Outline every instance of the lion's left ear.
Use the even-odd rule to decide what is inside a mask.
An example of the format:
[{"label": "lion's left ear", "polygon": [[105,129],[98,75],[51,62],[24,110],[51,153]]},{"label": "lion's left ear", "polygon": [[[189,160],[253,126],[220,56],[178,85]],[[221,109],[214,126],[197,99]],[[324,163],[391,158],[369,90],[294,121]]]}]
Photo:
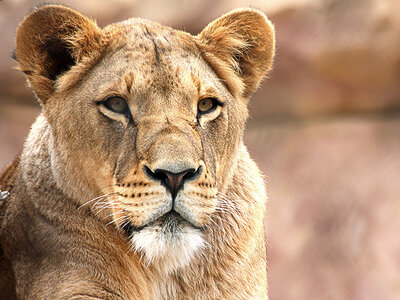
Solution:
[{"label": "lion's left ear", "polygon": [[78,12],[62,5],[45,5],[36,9],[30,14],[19,24],[16,34],[16,43],[15,56],[20,68],[27,76],[28,81],[31,87],[38,97],[41,103],[45,104],[54,91],[54,84],[58,76],[65,72],[69,71],[72,67],[80,62],[83,58],[91,56],[98,52],[101,46],[101,30],[96,23]]},{"label": "lion's left ear", "polygon": [[229,89],[232,94],[246,98],[250,97],[266,74],[271,68],[273,61],[275,49],[275,37],[273,25],[261,11],[253,9],[239,9],[226,14],[212,22],[197,36],[205,59],[214,69],[219,77],[225,80]]}]

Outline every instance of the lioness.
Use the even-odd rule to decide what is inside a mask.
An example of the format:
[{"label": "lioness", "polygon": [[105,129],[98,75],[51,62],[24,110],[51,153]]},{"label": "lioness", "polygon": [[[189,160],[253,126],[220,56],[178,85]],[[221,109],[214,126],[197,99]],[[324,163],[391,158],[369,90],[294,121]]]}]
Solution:
[{"label": "lioness", "polygon": [[94,21],[71,9],[60,5],[47,5],[36,9],[23,20],[17,29],[15,58],[42,106],[42,113],[33,125],[20,157],[0,174],[0,183],[3,191],[1,203],[0,299],[267,299],[266,255],[263,220],[266,197],[260,171],[250,157],[243,143],[243,132],[248,112],[246,103],[272,65],[274,53],[274,29],[264,14],[254,9],[237,9],[212,22],[196,36],[142,19],[133,19],[99,28]]}]

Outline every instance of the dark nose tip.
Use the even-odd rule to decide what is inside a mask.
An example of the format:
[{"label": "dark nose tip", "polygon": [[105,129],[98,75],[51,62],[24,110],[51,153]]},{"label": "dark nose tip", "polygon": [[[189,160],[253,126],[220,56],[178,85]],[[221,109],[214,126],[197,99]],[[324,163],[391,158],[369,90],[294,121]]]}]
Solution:
[{"label": "dark nose tip", "polygon": [[169,190],[174,200],[180,189],[182,189],[185,182],[189,180],[194,180],[200,175],[201,171],[201,166],[196,170],[192,168],[183,171],[178,173],[174,173],[167,170],[161,169],[157,169],[153,172],[148,167],[144,167],[145,172],[149,178],[154,180],[158,180]]}]

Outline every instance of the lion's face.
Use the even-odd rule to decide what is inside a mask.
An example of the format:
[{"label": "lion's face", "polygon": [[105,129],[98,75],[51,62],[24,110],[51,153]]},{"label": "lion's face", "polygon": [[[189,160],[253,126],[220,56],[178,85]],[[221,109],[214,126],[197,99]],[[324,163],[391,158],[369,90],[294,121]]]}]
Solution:
[{"label": "lion's face", "polygon": [[224,175],[233,164],[232,159],[242,134],[246,113],[245,103],[240,99],[234,99],[220,80],[201,57],[193,42],[184,42],[171,30],[148,32],[143,24],[131,27],[120,44],[103,58],[73,91],[67,93],[62,101],[70,103],[67,107],[48,107],[55,116],[65,115],[65,119],[57,117],[53,121],[57,137],[68,138],[70,128],[61,125],[67,122],[79,129],[63,151],[75,154],[68,160],[74,160],[77,166],[85,166],[86,173],[82,179],[97,183],[100,195],[110,195],[100,201],[107,201],[112,208],[112,218],[117,226],[125,229],[132,239],[134,247],[146,251],[155,247],[152,243],[172,245],[176,252],[177,243],[186,243],[195,249],[202,244],[201,236],[217,206],[217,194],[224,182]]},{"label": "lion's face", "polygon": [[[53,137],[54,162],[64,167],[54,169],[60,185],[73,198],[77,198],[84,204],[89,203],[96,213],[101,213],[119,228],[125,230],[134,248],[142,252],[147,261],[163,261],[168,270],[186,265],[195,251],[204,246],[203,235],[207,227],[213,224],[212,218],[220,208],[218,198],[231,179],[237,149],[241,142],[247,112],[245,96],[253,90],[270,65],[259,64],[250,74],[252,60],[249,41],[242,42],[247,55],[239,56],[240,38],[244,38],[244,32],[224,43],[225,35],[216,30],[225,26],[227,31],[231,30],[223,17],[210,25],[197,37],[143,20],[133,20],[111,25],[102,30],[93,27],[93,52],[97,53],[96,59],[82,58],[79,64],[73,61],[78,59],[71,55],[73,67],[56,80],[54,93],[48,97],[44,106],[44,114],[52,129]],[[266,23],[265,17],[259,13],[249,10],[251,17],[257,14],[260,22]],[[223,53],[223,46],[232,47],[231,52]],[[234,72],[235,68],[240,68],[241,63],[243,67],[239,73]],[[79,41],[87,47],[90,41]],[[69,188],[73,181],[75,189]],[[226,60],[223,55],[231,55]],[[35,81],[30,79],[34,88]]]}]

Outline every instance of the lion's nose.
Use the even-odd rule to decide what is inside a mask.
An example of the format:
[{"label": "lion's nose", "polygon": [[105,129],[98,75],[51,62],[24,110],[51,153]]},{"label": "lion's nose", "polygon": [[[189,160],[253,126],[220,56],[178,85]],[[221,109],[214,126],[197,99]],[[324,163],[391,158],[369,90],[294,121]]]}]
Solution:
[{"label": "lion's nose", "polygon": [[187,181],[196,179],[202,172],[202,168],[200,167],[196,170],[192,168],[184,170],[178,173],[171,172],[167,170],[163,169],[156,169],[154,172],[149,168],[145,166],[144,169],[146,174],[149,178],[153,180],[157,180],[169,190],[173,199],[175,199],[177,194],[179,190],[183,188],[184,183]]}]

